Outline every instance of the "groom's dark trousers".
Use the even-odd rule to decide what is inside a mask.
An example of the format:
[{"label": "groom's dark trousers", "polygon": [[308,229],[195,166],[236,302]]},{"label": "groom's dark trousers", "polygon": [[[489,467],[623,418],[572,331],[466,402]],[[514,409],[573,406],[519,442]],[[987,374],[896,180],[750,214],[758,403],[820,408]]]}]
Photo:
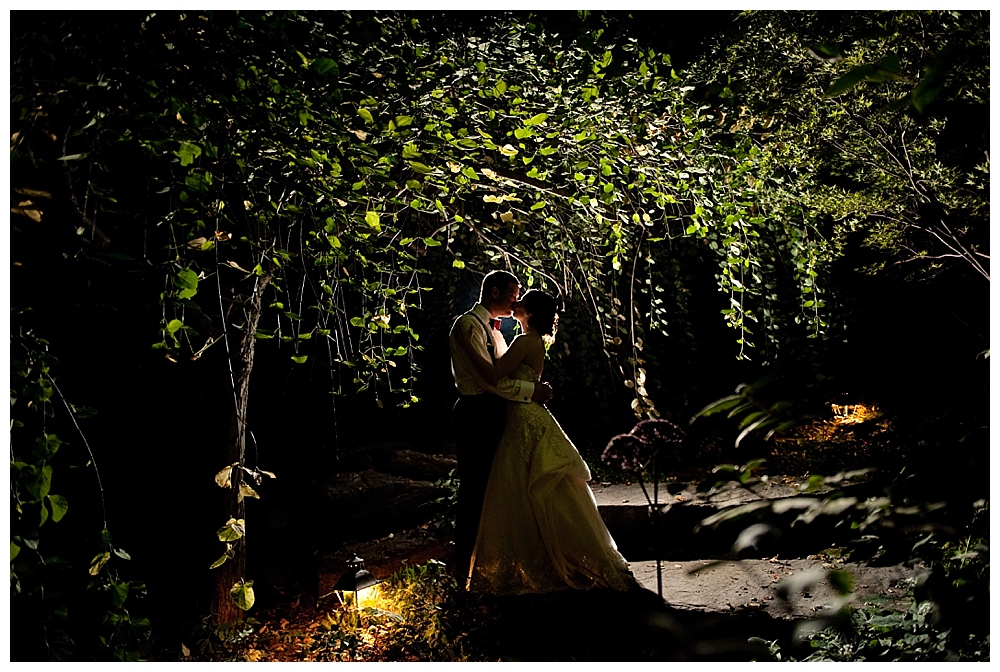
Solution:
[{"label": "groom's dark trousers", "polygon": [[469,573],[471,558],[477,535],[484,497],[494,456],[506,422],[506,400],[489,392],[480,394],[460,396],[453,408],[452,423],[457,452],[459,484],[457,498],[455,541],[455,571],[460,587],[464,588]]}]

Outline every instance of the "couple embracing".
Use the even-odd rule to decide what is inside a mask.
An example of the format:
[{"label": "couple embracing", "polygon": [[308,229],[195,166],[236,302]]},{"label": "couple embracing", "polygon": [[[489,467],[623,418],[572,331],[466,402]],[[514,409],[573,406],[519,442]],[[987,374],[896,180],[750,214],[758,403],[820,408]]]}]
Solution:
[{"label": "couple embracing", "polygon": [[[520,297],[520,285],[515,276],[504,271],[494,271],[484,276],[479,303],[455,322],[450,337],[452,368],[459,395],[453,414],[460,480],[456,524],[456,572],[470,591],[498,594],[544,593],[568,589],[610,588],[624,590],[636,585],[633,576],[603,522],[588,483],[591,476],[587,464],[543,403],[552,398],[552,387],[541,381],[546,352],[545,342],[554,338],[557,318],[556,300],[540,290],[530,290]],[[520,333],[508,346],[498,326],[504,317],[514,317],[520,324]]]}]

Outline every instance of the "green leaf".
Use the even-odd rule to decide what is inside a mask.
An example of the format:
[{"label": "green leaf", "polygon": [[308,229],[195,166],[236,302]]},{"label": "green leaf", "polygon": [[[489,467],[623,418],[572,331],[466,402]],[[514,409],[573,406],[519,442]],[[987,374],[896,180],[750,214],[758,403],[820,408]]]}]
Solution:
[{"label": "green leaf", "polygon": [[333,76],[339,76],[339,67],[337,62],[329,58],[322,58],[313,62],[310,67],[316,72],[321,75],[330,74]]},{"label": "green leaf", "polygon": [[173,153],[180,158],[180,162],[182,166],[191,165],[202,153],[202,147],[196,144],[182,141],[181,140],[179,149]]},{"label": "green leaf", "polygon": [[168,333],[173,334],[185,326],[182,321],[177,319],[173,319],[166,325],[166,329]]},{"label": "green leaf", "polygon": [[244,536],[245,532],[245,521],[242,519],[234,519],[230,518],[226,525],[220,528],[217,532],[218,539],[223,542],[231,542],[236,541]]},{"label": "green leaf", "polygon": [[129,592],[129,586],[124,582],[113,582],[112,602],[113,606],[117,608],[121,607],[127,599]]},{"label": "green leaf", "polygon": [[547,119],[549,115],[546,113],[541,113],[532,117],[523,123],[526,126],[535,126],[544,123]]},{"label": "green leaf", "polygon": [[10,545],[10,560],[12,561],[16,558],[20,551],[21,547],[17,544],[11,540]]},{"label": "green leaf", "polygon": [[767,414],[763,411],[755,411],[744,416],[739,423],[738,428],[742,429],[754,422],[761,417]]},{"label": "green leaf", "polygon": [[765,417],[757,421],[747,427],[740,433],[735,442],[735,447],[738,448],[743,439],[769,418]]},{"label": "green leaf", "polygon": [[730,395],[710,403],[692,416],[691,423],[697,418],[702,416],[706,416],[711,414],[729,409],[744,401],[743,395]]},{"label": "green leaf", "polygon": [[51,465],[46,465],[40,468],[28,464],[21,472],[25,487],[32,496],[35,501],[39,501],[46,497],[49,492],[51,485],[51,477],[53,469]]},{"label": "green leaf", "polygon": [[197,290],[199,279],[197,273],[190,269],[184,269],[177,274],[174,278],[174,283],[180,290],[178,293],[179,298],[184,299],[190,298],[197,294]]},{"label": "green leaf", "polygon": [[68,503],[64,496],[58,495],[49,495],[47,498],[52,509],[52,518],[54,522],[59,522],[65,515],[68,509]]},{"label": "green leaf", "polygon": [[255,599],[252,587],[253,583],[252,581],[245,582],[241,580],[240,582],[234,585],[230,591],[230,594],[234,602],[241,610],[246,611],[253,607]]},{"label": "green leaf", "polygon": [[426,165],[422,163],[410,160],[412,161],[408,161],[409,165],[416,171],[422,174],[428,174],[432,172],[432,169]]},{"label": "green leaf", "polygon": [[919,81],[917,85],[911,93],[910,100],[915,110],[922,114],[930,104],[939,97],[941,90],[941,84],[939,76],[934,72],[930,72]]},{"label": "green leaf", "polygon": [[413,120],[413,116],[396,116],[394,121],[397,127],[403,127],[411,125]]},{"label": "green leaf", "polygon": [[291,356],[292,361],[298,364],[301,364],[306,362],[308,358],[308,355],[304,355],[300,356]]},{"label": "green leaf", "polygon": [[381,230],[379,213],[372,211],[368,211],[365,215],[365,222],[373,229],[377,231]]},{"label": "green leaf", "polygon": [[402,154],[403,158],[408,160],[413,159],[418,157],[422,154],[414,143],[408,143],[404,145]]},{"label": "green leaf", "polygon": [[366,108],[359,108],[358,113],[368,124],[373,124],[374,120],[372,115],[370,111]]},{"label": "green leaf", "polygon": [[35,447],[32,454],[44,461],[50,460],[58,450],[62,442],[55,434],[46,434],[36,439],[35,443]]},{"label": "green leaf", "polygon": [[895,54],[891,54],[880,59],[877,65],[884,72],[892,74],[898,74],[901,69],[900,59]]},{"label": "green leaf", "polygon": [[426,246],[431,247],[441,246],[441,242],[440,242],[435,239],[431,237],[426,237],[422,239]]},{"label": "green leaf", "polygon": [[209,569],[213,569],[217,568],[226,562],[229,558],[229,552],[223,554],[223,555],[210,565]]},{"label": "green leaf", "polygon": [[816,59],[827,61],[837,61],[843,58],[839,45],[831,43],[816,43],[805,46]]},{"label": "green leaf", "polygon": [[828,88],[824,94],[827,97],[835,97],[844,94],[853,88],[859,83],[864,80],[876,70],[875,66],[866,64],[853,69],[838,79]]},{"label": "green leaf", "polygon": [[458,259],[454,259],[452,265],[455,269],[456,268],[460,269],[465,268],[465,263]]},{"label": "green leaf", "polygon": [[530,206],[530,210],[537,210],[542,208],[546,206],[548,204],[544,201],[539,201]]}]

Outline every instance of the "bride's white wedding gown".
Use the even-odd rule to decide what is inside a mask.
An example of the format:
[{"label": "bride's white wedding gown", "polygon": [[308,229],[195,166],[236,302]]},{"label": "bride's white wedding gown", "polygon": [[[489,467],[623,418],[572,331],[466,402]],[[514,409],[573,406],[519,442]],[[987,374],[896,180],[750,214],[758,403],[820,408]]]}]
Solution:
[{"label": "bride's white wedding gown", "polygon": [[[619,552],[598,511],[596,501],[587,483],[591,479],[590,469],[550,412],[538,403],[508,403],[507,423],[492,466],[471,565],[468,587],[471,591],[498,594],[541,593],[567,589],[587,589],[601,587],[625,590],[635,583],[627,562]],[[537,379],[536,371],[521,363],[510,376],[533,382]]]}]

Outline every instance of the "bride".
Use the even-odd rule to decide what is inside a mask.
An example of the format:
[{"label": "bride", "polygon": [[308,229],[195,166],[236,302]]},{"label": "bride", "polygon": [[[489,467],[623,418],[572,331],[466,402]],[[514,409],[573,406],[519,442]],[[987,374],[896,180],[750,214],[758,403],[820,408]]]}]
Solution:
[{"label": "bride", "polygon": [[[535,402],[508,405],[506,425],[492,466],[467,581],[468,590],[496,594],[542,593],[566,589],[612,588],[624,591],[636,583],[624,558],[620,554],[599,513],[595,499],[587,484],[591,477],[588,466],[547,408]],[[480,357],[475,364],[492,383],[505,376],[535,382],[541,379],[546,351],[544,340],[555,336],[556,304],[553,298],[539,290],[530,290],[514,306],[513,315],[520,323],[522,332],[495,366]]]}]

